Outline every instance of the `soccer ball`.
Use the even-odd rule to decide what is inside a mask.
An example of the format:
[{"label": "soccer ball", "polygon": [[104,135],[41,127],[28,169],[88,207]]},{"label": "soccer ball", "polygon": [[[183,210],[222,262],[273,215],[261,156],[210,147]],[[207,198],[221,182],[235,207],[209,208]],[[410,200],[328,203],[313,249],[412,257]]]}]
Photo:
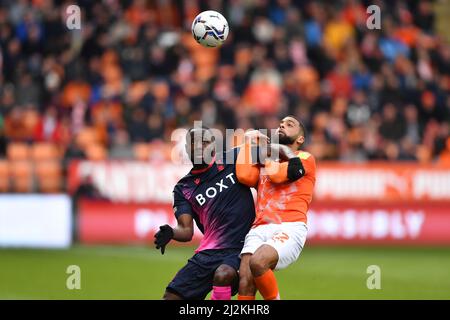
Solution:
[{"label": "soccer ball", "polygon": [[216,11],[209,10],[201,13],[197,15],[192,24],[191,30],[194,38],[197,42],[203,46],[208,47],[218,47],[222,45],[228,36],[229,30],[229,26],[227,21],[223,15]]}]

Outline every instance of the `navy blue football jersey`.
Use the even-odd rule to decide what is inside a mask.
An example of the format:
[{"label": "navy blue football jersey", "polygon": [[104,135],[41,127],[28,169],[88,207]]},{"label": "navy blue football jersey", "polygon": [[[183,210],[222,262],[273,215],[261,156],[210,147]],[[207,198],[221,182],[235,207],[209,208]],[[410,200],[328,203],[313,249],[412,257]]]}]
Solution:
[{"label": "navy blue football jersey", "polygon": [[249,231],[255,218],[255,211],[254,202],[250,188],[240,183],[237,179],[235,165],[239,149],[235,148],[227,152],[216,155],[216,159],[205,169],[196,171],[192,170],[177,183],[173,191],[174,199],[174,210],[176,218],[183,214],[190,214],[196,222],[197,226],[204,235],[196,252],[209,249],[242,248],[244,243],[245,236]]}]

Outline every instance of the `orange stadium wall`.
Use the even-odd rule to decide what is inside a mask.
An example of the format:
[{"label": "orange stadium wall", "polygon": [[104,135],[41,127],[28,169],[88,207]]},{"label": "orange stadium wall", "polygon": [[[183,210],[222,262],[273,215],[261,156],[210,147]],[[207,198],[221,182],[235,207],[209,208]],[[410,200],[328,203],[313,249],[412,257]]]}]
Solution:
[{"label": "orange stadium wall", "polygon": [[[355,245],[450,245],[450,168],[409,164],[399,164],[377,163],[363,164],[321,163],[318,167],[315,195],[308,214],[309,244],[340,245],[350,244]],[[152,239],[159,226],[166,223],[174,225],[175,221],[172,209],[172,189],[178,179],[189,170],[189,166],[178,166],[173,164],[120,161],[94,162],[72,162],[69,171],[68,188],[73,192],[85,177],[90,177],[91,181],[108,201],[82,200],[77,204],[78,238],[82,243],[109,243],[113,244],[134,243],[152,243]],[[196,230],[193,242],[198,243],[201,233]]]}]

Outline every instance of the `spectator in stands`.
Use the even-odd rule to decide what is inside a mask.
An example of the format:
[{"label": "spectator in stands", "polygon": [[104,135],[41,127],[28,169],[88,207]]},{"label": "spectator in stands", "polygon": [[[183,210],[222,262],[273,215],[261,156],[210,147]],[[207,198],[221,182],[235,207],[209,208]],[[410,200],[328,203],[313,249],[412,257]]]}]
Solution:
[{"label": "spectator in stands", "polygon": [[97,188],[93,182],[91,175],[87,174],[86,176],[82,177],[82,179],[80,183],[76,189],[73,195],[73,199],[77,202],[80,199],[84,198],[94,200],[104,200],[105,198],[100,192]]},{"label": "spectator in stands", "polygon": [[403,118],[399,115],[397,110],[395,106],[391,103],[387,103],[383,108],[382,121],[379,130],[381,135],[385,140],[389,140],[394,142],[399,141],[403,138],[406,133],[406,126]]},{"label": "spectator in stands", "polygon": [[134,155],[133,150],[130,143],[128,132],[122,129],[122,130],[117,131],[115,135],[113,137],[113,141],[110,149],[109,156],[112,159],[132,159]]},{"label": "spectator in stands", "polygon": [[[161,141],[169,143],[171,130],[181,126],[190,126],[193,120],[202,119],[211,127],[236,128],[264,127],[275,117],[288,113],[299,115],[311,133],[308,147],[318,159],[344,160],[393,159],[427,162],[437,161],[445,150],[444,141],[450,119],[450,45],[436,31],[435,24],[440,15],[434,13],[432,1],[377,1],[383,10],[381,31],[366,29],[365,1],[294,1],[290,0],[256,1],[218,1],[216,10],[223,12],[232,26],[229,39],[220,50],[207,50],[196,43],[187,29],[198,11],[209,8],[204,0],[159,2],[111,0],[107,2],[82,1],[83,23],[82,32],[67,30],[63,16],[66,2],[18,1],[3,1],[0,5],[0,110],[5,141],[50,141],[62,146],[67,162],[73,157],[86,158],[86,146],[75,143],[86,128],[94,128],[102,138],[94,141],[109,149],[111,156],[128,155],[133,143],[142,142],[158,145]],[[177,35],[176,41],[167,41],[170,32]]]}]

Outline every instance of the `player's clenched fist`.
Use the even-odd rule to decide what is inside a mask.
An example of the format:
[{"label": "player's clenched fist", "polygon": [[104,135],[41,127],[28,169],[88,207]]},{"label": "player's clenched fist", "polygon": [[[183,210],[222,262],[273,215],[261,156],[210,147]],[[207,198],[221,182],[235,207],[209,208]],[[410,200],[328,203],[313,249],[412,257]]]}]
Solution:
[{"label": "player's clenched fist", "polygon": [[161,253],[164,254],[165,250],[165,247],[170,241],[173,237],[174,233],[172,228],[169,225],[165,224],[167,225],[160,226],[160,230],[155,234],[155,240],[154,242],[156,246],[156,249],[161,249]]}]

